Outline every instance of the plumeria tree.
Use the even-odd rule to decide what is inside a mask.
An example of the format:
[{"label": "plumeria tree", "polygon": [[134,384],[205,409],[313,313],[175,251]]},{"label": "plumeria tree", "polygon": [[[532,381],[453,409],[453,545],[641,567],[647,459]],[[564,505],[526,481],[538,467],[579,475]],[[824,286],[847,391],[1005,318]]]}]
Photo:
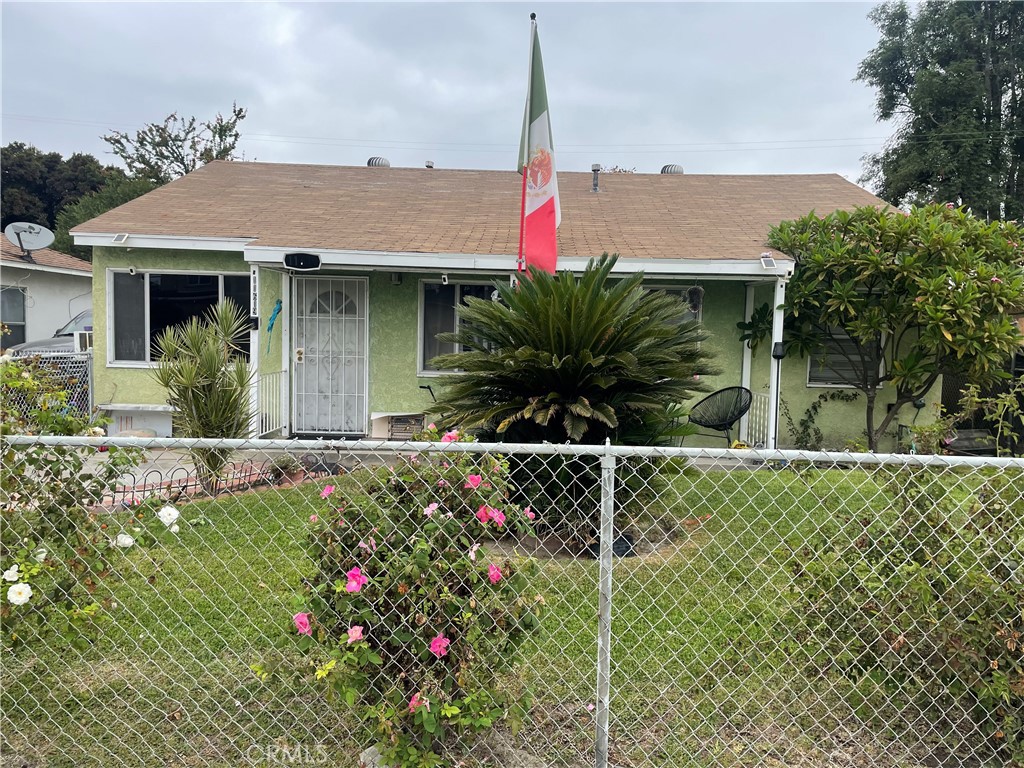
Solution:
[{"label": "plumeria tree", "polygon": [[[825,348],[844,357],[844,383],[862,392],[866,403],[865,426],[870,450],[876,450],[880,439],[905,405],[925,396],[943,374],[961,374],[969,382],[984,385],[1003,378],[1007,360],[1023,341],[1011,314],[1024,297],[1024,229],[1012,222],[980,220],[965,209],[944,205],[931,205],[905,211],[868,207],[783,222],[771,230],[768,244],[796,259],[796,269],[787,292],[787,353],[822,358]],[[893,391],[893,404],[883,415],[875,412],[882,388]]]}]

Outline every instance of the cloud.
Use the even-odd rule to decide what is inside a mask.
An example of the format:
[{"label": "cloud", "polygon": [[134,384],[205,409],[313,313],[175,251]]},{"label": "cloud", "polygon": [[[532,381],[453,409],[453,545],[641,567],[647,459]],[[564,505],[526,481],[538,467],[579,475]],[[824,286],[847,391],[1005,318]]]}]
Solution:
[{"label": "cloud", "polygon": [[[371,155],[384,154],[396,165],[421,165],[428,158],[445,167],[509,168],[514,165],[525,98],[529,7],[517,4],[204,3],[200,4],[14,4],[3,5],[3,141],[25,140],[47,151],[104,153],[106,146],[98,137],[106,129],[134,130],[173,111],[206,119],[236,102],[248,108],[241,144],[247,157],[268,161],[361,164]],[[870,5],[842,3],[598,4],[543,4],[539,20],[559,168],[582,170],[597,162],[655,172],[666,162],[678,162],[694,173],[838,172],[857,178],[863,153],[878,148],[889,129],[874,122],[872,91],[850,80],[878,37],[866,17]]]}]

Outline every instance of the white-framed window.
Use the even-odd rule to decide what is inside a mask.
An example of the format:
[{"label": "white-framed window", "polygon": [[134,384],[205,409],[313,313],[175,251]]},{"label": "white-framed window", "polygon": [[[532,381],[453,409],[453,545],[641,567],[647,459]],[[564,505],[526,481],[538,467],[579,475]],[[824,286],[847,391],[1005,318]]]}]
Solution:
[{"label": "white-framed window", "polygon": [[[247,315],[249,306],[250,275],[246,273],[203,273],[172,271],[137,272],[133,274],[126,270],[108,270],[107,297],[108,332],[107,336],[108,364],[149,365],[154,361],[154,339],[166,328],[179,325],[192,317],[204,315],[210,307],[225,299],[232,299]],[[238,340],[247,355],[248,333]]]},{"label": "white-framed window", "polygon": [[445,284],[440,281],[425,280],[420,283],[418,362],[418,374],[426,376],[452,372],[438,370],[430,365],[430,360],[439,355],[455,352],[455,345],[438,341],[436,337],[438,333],[455,332],[458,328],[458,318],[455,306],[464,302],[467,297],[473,297],[490,300],[494,289],[493,284],[489,282],[471,281],[459,282],[451,281]]},{"label": "white-framed window", "polygon": [[8,327],[10,331],[9,335],[4,335],[0,340],[0,347],[6,348],[26,342],[25,288],[17,286],[3,286],[0,290],[0,321]]},{"label": "white-framed window", "polygon": [[808,358],[807,387],[852,388],[862,380],[862,372],[865,366],[877,368],[881,376],[883,369],[875,347],[863,348],[841,328],[833,328],[822,349]]},{"label": "white-framed window", "polygon": [[702,311],[703,291],[700,287],[694,286],[662,285],[656,284],[650,285],[644,284],[644,288],[649,291],[661,291],[682,301],[687,304],[688,310],[681,322],[695,321],[700,322],[702,318]]}]

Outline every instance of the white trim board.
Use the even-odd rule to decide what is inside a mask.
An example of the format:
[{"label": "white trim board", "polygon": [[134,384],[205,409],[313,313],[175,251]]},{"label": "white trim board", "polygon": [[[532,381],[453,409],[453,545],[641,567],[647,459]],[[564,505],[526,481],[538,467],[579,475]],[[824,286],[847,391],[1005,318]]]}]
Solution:
[{"label": "white trim board", "polygon": [[119,243],[112,242],[118,233],[91,233],[77,232],[73,234],[75,245],[99,246],[124,249],[135,248],[144,248],[186,250],[231,251],[237,252],[242,251],[244,246],[257,238],[254,237],[185,237],[170,235],[148,235],[142,234],[134,235],[129,233],[127,239]]},{"label": "white trim board", "polygon": [[[320,256],[323,267],[365,270],[400,271],[447,271],[453,274],[492,273],[515,273],[516,256],[512,255],[398,252],[288,248],[256,246],[246,246],[244,250],[244,257],[247,262],[269,267],[283,268],[284,254],[296,252],[314,253]],[[612,271],[613,275],[641,271],[652,277],[686,276],[707,279],[734,280],[741,277],[761,278],[767,281],[792,275],[794,263],[791,259],[780,255],[776,257],[777,267],[765,270],[758,259],[743,260],[731,259],[648,259],[620,258]],[[581,273],[592,259],[579,257],[559,257],[558,267]]]},{"label": "white trim board", "polygon": [[92,268],[82,270],[54,267],[21,261],[17,262],[5,260],[0,261],[0,271],[8,269],[22,269],[30,271],[68,275],[87,279],[91,279],[93,273]]}]

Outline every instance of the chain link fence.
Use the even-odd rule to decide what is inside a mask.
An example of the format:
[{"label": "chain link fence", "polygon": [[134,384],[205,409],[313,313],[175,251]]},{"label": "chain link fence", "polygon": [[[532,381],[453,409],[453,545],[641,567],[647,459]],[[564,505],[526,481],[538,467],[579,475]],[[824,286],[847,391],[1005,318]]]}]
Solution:
[{"label": "chain link fence", "polygon": [[[385,590],[383,570],[400,537],[385,521],[407,519],[429,538],[422,571],[413,558],[390,611],[361,627],[370,649],[390,642],[385,632],[433,637],[435,622],[447,622],[452,659],[459,657],[458,619],[403,607],[442,559],[442,536],[467,549],[465,592],[473,599],[523,573],[508,603],[542,605],[500,680],[521,704],[522,720],[498,723],[440,758],[443,766],[756,766],[925,768],[1024,765],[1024,460],[683,449],[418,443],[151,440],[7,437],[3,444],[3,649],[0,765],[7,766],[195,766],[356,765],[373,738],[352,708],[318,683],[298,618],[328,560],[338,565],[337,602],[350,598],[353,563],[368,599]],[[319,650],[352,642],[330,631],[325,608],[309,612]],[[373,515],[375,537],[349,538],[331,532]]]},{"label": "chain link fence", "polygon": [[37,409],[51,406],[65,409],[71,414],[88,417],[93,412],[92,361],[92,351],[52,353],[18,356],[18,360],[24,364],[22,372],[40,386],[29,388],[18,388],[11,386],[0,387],[0,408],[12,419],[27,419],[29,414]]}]

